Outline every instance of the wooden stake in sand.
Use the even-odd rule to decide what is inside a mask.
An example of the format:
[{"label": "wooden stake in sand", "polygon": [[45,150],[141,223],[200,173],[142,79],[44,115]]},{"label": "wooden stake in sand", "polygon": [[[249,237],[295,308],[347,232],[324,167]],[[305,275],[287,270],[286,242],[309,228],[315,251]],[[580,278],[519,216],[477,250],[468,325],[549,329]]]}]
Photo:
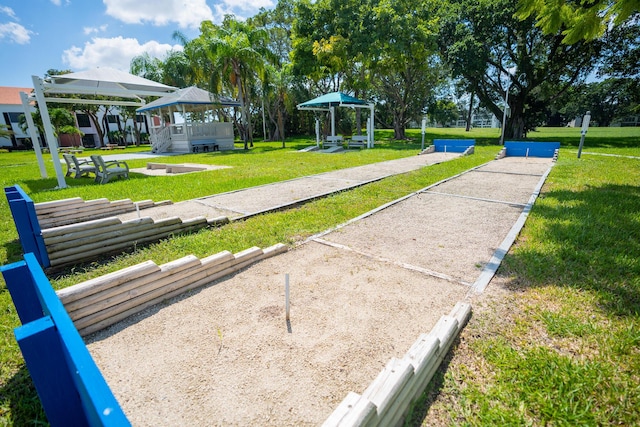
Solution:
[{"label": "wooden stake in sand", "polygon": [[286,320],[289,321],[290,319],[290,314],[289,293],[289,275],[287,272],[285,275],[285,302]]}]

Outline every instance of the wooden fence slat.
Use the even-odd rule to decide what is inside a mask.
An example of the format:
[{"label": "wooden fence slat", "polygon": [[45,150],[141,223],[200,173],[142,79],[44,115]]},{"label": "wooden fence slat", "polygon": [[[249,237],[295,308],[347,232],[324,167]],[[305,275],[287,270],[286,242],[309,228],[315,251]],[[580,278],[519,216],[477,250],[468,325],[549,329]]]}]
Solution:
[{"label": "wooden fence slat", "polygon": [[407,382],[409,382],[413,374],[413,366],[405,360],[392,358],[376,378],[364,392],[362,396],[368,399],[377,407],[378,421],[376,424],[381,421],[389,410],[396,399],[402,392]]},{"label": "wooden fence slat", "polygon": [[[83,306],[74,311],[70,311],[70,315],[79,329],[83,328],[97,319],[104,320],[98,312],[113,312],[118,310],[114,307],[127,305],[130,301],[145,295],[168,284],[185,280],[193,280],[192,277],[199,277],[201,270],[200,260],[196,256],[190,255],[172,263],[170,268],[140,279],[135,282],[130,282],[114,288],[110,288],[83,300]],[[186,274],[178,274],[182,272]]]},{"label": "wooden fence slat", "polygon": [[36,211],[39,215],[42,212],[47,212],[51,210],[57,210],[62,208],[66,206],[71,206],[80,204],[84,203],[83,199],[79,197],[70,198],[52,201],[35,203],[35,207]]},{"label": "wooden fence slat", "polygon": [[106,238],[102,236],[110,236],[121,235],[124,233],[130,232],[134,229],[149,227],[154,224],[153,219],[149,217],[144,217],[139,219],[130,220],[126,222],[119,222],[90,230],[84,230],[77,232],[72,232],[67,234],[45,239],[48,251],[52,253],[57,252],[72,247],[79,247],[103,238]]},{"label": "wooden fence slat", "polygon": [[[286,245],[278,244],[269,248],[266,252],[256,247],[249,248],[234,255],[228,251],[223,251],[200,260],[194,256],[190,256],[158,266],[151,262],[139,264],[123,272],[117,272],[59,291],[59,298],[65,303],[65,307],[83,336],[117,322],[154,304],[209,283],[235,272],[267,256],[272,256],[287,250]],[[126,279],[129,274],[132,280]]]},{"label": "wooden fence slat", "polygon": [[56,258],[56,253],[52,256],[56,259],[50,262],[52,266],[59,267],[69,264],[79,263],[85,260],[90,260],[99,255],[104,255],[109,253],[113,253],[133,247],[133,246],[150,242],[154,242],[174,234],[193,231],[195,229],[203,228],[204,224],[198,227],[190,227],[184,228],[183,224],[176,224],[164,227],[157,231],[157,233],[149,232],[135,236],[129,235],[130,239],[120,238],[117,244],[111,244],[106,247],[101,247],[88,251],[83,250],[82,252],[76,253],[60,258]]},{"label": "wooden fence slat", "polygon": [[376,407],[372,402],[358,394],[350,391],[345,398],[336,409],[325,421],[321,427],[337,427],[364,426],[372,422],[377,415],[376,411]]},{"label": "wooden fence slat", "polygon": [[182,227],[182,221],[176,217],[156,222],[142,222],[140,226],[135,228],[135,230],[124,229],[120,229],[103,234],[96,230],[96,234],[90,238],[85,240],[85,244],[68,247],[58,251],[48,248],[50,258],[57,259],[71,255],[87,253],[97,248],[104,248],[100,253],[108,252],[110,247],[115,246],[124,242],[126,247],[135,245],[137,239],[152,236],[158,235],[169,230],[174,230]]},{"label": "wooden fence slat", "polygon": [[[72,232],[65,234],[51,237],[47,237],[44,239],[47,246],[49,248],[64,242],[74,241],[95,235],[97,231],[93,230],[85,230],[76,232]],[[113,223],[113,225],[108,225],[100,227],[100,232],[104,234],[113,231],[130,227],[134,227],[139,224],[152,223],[153,219],[149,217],[144,217],[138,219],[130,220],[123,222],[118,221]]]},{"label": "wooden fence slat", "polygon": [[80,224],[76,224],[68,225],[42,230],[43,238],[53,237],[75,232],[87,230],[92,230],[98,227],[117,224],[121,224],[123,222],[116,217],[108,217],[110,218],[105,218],[84,222]]},{"label": "wooden fence slat", "polygon": [[[118,314],[106,316],[99,323],[86,327],[79,327],[80,333],[86,335],[118,322],[136,313],[163,301],[167,300],[179,295],[208,284],[222,277],[226,276],[251,263],[251,259],[239,264],[235,260],[226,261],[215,268],[215,273],[210,269],[201,271],[200,273],[192,275],[189,279],[182,282],[172,282],[154,294],[148,293],[144,298],[140,297],[129,304],[124,311],[119,309]],[[226,265],[228,267],[220,269]]]},{"label": "wooden fence slat", "polygon": [[143,276],[149,275],[160,270],[160,267],[154,262],[150,260],[120,270],[56,291],[58,296],[68,310],[67,305],[72,302],[89,296],[105,289],[105,288],[118,286],[125,282],[133,280]]}]

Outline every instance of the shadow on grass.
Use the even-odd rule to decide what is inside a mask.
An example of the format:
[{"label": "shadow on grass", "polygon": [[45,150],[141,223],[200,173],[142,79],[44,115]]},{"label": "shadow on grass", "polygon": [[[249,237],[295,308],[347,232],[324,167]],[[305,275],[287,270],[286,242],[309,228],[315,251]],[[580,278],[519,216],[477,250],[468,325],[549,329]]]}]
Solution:
[{"label": "shadow on grass", "polygon": [[2,262],[0,262],[2,265],[11,263],[19,261],[22,259],[23,253],[22,247],[18,239],[4,243],[4,246],[6,254],[6,259]]},{"label": "shadow on grass", "polygon": [[531,225],[534,243],[510,252],[505,259],[503,265],[509,275],[516,275],[516,286],[563,286],[593,291],[598,295],[602,308],[615,315],[630,316],[640,316],[640,186],[618,185],[605,185],[601,187],[589,187],[583,191],[550,191],[540,198],[534,207]]},{"label": "shadow on grass", "polygon": [[[20,426],[44,426],[48,425],[47,419],[36,391],[26,366],[22,366],[0,389],[0,424],[3,420],[8,421],[9,425]],[[2,414],[3,410],[8,410],[11,414]]]}]

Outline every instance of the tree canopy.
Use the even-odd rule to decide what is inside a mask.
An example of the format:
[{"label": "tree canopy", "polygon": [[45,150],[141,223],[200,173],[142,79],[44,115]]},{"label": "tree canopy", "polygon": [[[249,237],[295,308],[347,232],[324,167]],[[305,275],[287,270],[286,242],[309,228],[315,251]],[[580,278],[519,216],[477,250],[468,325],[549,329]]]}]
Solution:
[{"label": "tree canopy", "polygon": [[635,18],[640,11],[640,2],[636,0],[591,0],[587,1],[567,0],[519,0],[516,16],[524,21],[531,17],[535,17],[537,26],[546,34],[556,34],[560,31],[563,36],[563,43],[572,44],[582,40],[588,41],[600,38],[611,25],[620,25]]},{"label": "tree canopy", "polygon": [[[632,91],[638,87],[639,50],[637,0],[597,0],[586,2],[567,0],[521,0],[517,3],[507,0],[280,0],[274,9],[264,9],[244,22],[228,15],[220,24],[203,22],[198,36],[189,41],[177,31],[173,37],[182,42],[183,49],[170,52],[164,60],[158,60],[144,55],[131,62],[134,73],[178,87],[196,85],[217,94],[236,97],[245,107],[232,115],[246,147],[263,124],[266,138],[282,139],[288,132],[312,132],[312,116],[295,110],[295,105],[322,94],[340,90],[360,98],[375,100],[377,125],[392,128],[396,139],[405,138],[404,130],[411,121],[418,121],[430,107],[445,106],[447,99],[458,100],[461,95],[453,90],[454,82],[479,101],[478,107],[486,109],[502,120],[508,90],[508,116],[505,133],[508,138],[521,138],[530,130],[545,122],[563,95],[576,88],[585,91],[584,80],[598,70],[602,78],[613,77],[620,79],[614,87]],[[359,111],[341,113],[340,123],[345,126],[345,132],[360,131],[362,123]],[[632,96],[624,95],[626,105],[637,105]],[[446,108],[448,119],[454,120],[452,108]],[[580,102],[593,102],[593,98],[579,96]]]},{"label": "tree canopy", "polygon": [[472,91],[476,93],[482,105],[486,107],[497,117],[502,119],[506,92],[509,91],[509,105],[510,115],[507,120],[505,134],[506,138],[522,138],[527,132],[542,123],[548,104],[574,84],[584,79],[595,67],[594,59],[600,55],[601,45],[600,41],[580,42],[570,45],[562,43],[562,34],[546,35],[536,26],[533,19],[521,20],[514,17],[515,5],[510,0],[462,0],[450,6],[439,40],[442,55],[451,68],[453,75],[465,79]]}]

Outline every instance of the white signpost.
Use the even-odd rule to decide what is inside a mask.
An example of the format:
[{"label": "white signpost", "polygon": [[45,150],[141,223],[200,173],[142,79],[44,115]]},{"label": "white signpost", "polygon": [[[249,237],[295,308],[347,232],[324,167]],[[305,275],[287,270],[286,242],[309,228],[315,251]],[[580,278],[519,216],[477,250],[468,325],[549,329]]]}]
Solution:
[{"label": "white signpost", "polygon": [[584,142],[585,137],[588,130],[590,120],[591,116],[590,115],[590,111],[587,111],[584,117],[583,117],[581,133],[581,137],[578,150],[577,158],[580,158]]}]

